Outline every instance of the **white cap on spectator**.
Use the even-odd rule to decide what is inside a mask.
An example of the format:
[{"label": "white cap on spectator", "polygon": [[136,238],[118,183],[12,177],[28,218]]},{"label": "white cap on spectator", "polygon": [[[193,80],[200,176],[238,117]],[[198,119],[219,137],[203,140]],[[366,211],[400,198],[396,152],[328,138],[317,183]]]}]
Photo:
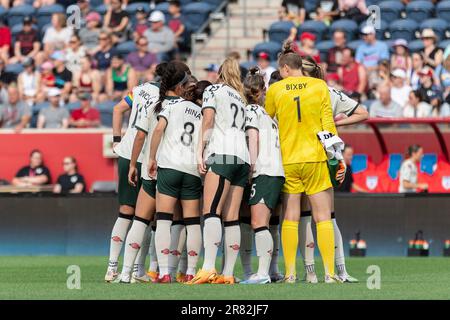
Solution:
[{"label": "white cap on spectator", "polygon": [[375,34],[376,32],[375,28],[371,25],[367,25],[362,28],[361,33],[366,35],[369,34]]},{"label": "white cap on spectator", "polygon": [[405,79],[406,77],[406,72],[402,69],[396,68],[398,69],[394,69],[391,74],[392,74],[392,76],[399,78]]},{"label": "white cap on spectator", "polygon": [[47,93],[47,96],[50,97],[60,96],[61,94],[61,90],[58,88],[50,88]]},{"label": "white cap on spectator", "polygon": [[149,21],[152,22],[165,22],[165,16],[163,12],[159,11],[155,11],[153,12],[152,12],[149,18]]}]

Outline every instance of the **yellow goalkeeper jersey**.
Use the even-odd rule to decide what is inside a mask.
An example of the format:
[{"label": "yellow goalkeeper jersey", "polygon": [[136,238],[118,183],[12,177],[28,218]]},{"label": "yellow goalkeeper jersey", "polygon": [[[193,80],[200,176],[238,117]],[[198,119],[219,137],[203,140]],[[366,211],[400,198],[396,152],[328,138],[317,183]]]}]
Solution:
[{"label": "yellow goalkeeper jersey", "polygon": [[271,85],[267,91],[265,108],[268,114],[272,117],[276,117],[279,124],[279,132],[283,165],[298,163],[327,161],[327,159],[324,149],[316,135],[319,131],[326,130],[334,134],[337,133],[333,117],[328,87],[324,81],[319,79],[308,77],[289,77]]}]

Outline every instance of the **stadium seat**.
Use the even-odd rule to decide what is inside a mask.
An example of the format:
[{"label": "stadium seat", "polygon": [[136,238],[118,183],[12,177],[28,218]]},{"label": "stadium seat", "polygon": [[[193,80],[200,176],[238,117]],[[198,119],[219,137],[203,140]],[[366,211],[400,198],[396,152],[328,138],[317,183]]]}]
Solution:
[{"label": "stadium seat", "polygon": [[[383,40],[387,37],[385,36],[387,29],[388,31],[389,24],[384,20],[382,20],[381,19],[379,28],[376,29],[376,38],[379,40]],[[367,25],[367,21],[365,21],[360,24],[359,29],[361,31],[363,27]],[[388,19],[387,21],[389,21]]]},{"label": "stadium seat", "polygon": [[335,46],[333,41],[331,40],[324,40],[326,41],[322,41],[316,44],[316,49],[319,50],[321,61],[326,61],[328,53],[329,50]]},{"label": "stadium seat", "polygon": [[6,9],[2,6],[0,6],[0,19],[4,19],[4,18],[7,14],[8,10]]},{"label": "stadium seat", "polygon": [[355,50],[363,43],[365,42],[362,40],[355,40],[350,42],[349,43],[348,41],[347,46],[350,48],[354,50]]},{"label": "stadium seat", "polygon": [[352,167],[352,171],[355,175],[356,174],[360,173],[368,169],[368,156],[364,154],[355,154],[353,157],[351,165]]},{"label": "stadium seat", "polygon": [[381,188],[381,184],[379,182],[378,174],[376,170],[376,167],[371,160],[370,157],[364,154],[355,154],[352,161],[352,167],[354,182],[361,187],[372,192],[382,192]]},{"label": "stadium seat", "polygon": [[146,13],[148,13],[151,11],[150,6],[148,2],[135,2],[130,4],[126,7],[125,11],[132,17],[134,16],[136,12],[139,7],[143,7]]},{"label": "stadium seat", "polygon": [[281,44],[277,42],[264,42],[256,45],[253,50],[253,56],[255,60],[256,60],[259,53],[261,52],[265,52],[269,54],[271,62],[277,60],[278,56],[278,54],[281,50]]},{"label": "stadium seat", "polygon": [[90,3],[89,1],[91,8],[94,8],[103,4],[105,2],[102,0],[90,0]]},{"label": "stadium seat", "polygon": [[428,19],[424,21],[420,24],[420,28],[421,32],[424,29],[430,28],[431,29],[438,35],[439,39],[445,39],[445,34],[449,26],[449,23],[442,19],[436,18],[432,18],[434,19]]},{"label": "stadium seat", "polygon": [[306,21],[299,26],[298,29],[298,33],[296,33],[300,36],[303,32],[308,32],[314,34],[316,37],[316,42],[321,41],[326,37],[328,29],[327,25],[320,21],[315,21],[309,20],[311,21]]},{"label": "stadium seat", "polygon": [[136,51],[136,45],[134,41],[127,41],[125,42],[119,43],[115,48],[117,52],[123,55],[126,55],[130,53],[131,52]]},{"label": "stadium seat", "polygon": [[406,8],[406,14],[408,19],[411,19],[416,21],[419,23],[431,17],[433,13],[434,9],[434,4],[430,1],[424,1],[418,0],[420,1],[413,1],[407,4],[405,10]]},{"label": "stadium seat", "polygon": [[313,12],[315,12],[315,10],[317,6],[317,0],[306,0],[308,1],[304,1],[304,5],[306,13],[307,14]]},{"label": "stadium seat", "polygon": [[207,21],[212,10],[210,5],[206,3],[192,3],[187,5],[183,7],[183,18],[187,21],[197,30]]},{"label": "stadium seat", "polygon": [[347,38],[347,41],[351,41],[355,39],[358,28],[358,26],[356,22],[352,20],[346,19],[342,19],[336,21],[332,23],[330,27],[330,31],[333,32],[338,29],[342,29],[346,34]]},{"label": "stadium seat", "polygon": [[403,160],[403,156],[400,154],[390,154],[388,160],[388,165],[387,172],[390,178],[393,179],[397,179],[399,175],[399,171]]},{"label": "stadium seat", "polygon": [[117,102],[111,101],[107,101],[100,103],[97,106],[98,111],[99,109],[101,120],[102,126],[108,127],[112,127],[112,122],[113,108],[116,103]]},{"label": "stadium seat", "polygon": [[281,43],[283,43],[289,36],[292,28],[295,27],[294,23],[293,23],[289,21],[279,21],[281,22],[276,22],[274,23],[270,26],[268,31],[269,41]]},{"label": "stadium seat", "polygon": [[393,39],[404,39],[407,41],[411,41],[416,38],[415,37],[415,33],[418,29],[418,24],[416,21],[409,19],[400,19],[391,23],[389,27],[390,38]]},{"label": "stadium seat", "polygon": [[410,53],[413,53],[418,52],[424,48],[423,41],[419,39],[415,40],[414,40],[408,43],[408,48]]},{"label": "stadium seat", "polygon": [[401,13],[404,9],[404,5],[399,1],[396,1],[391,0],[387,1],[383,1],[377,4],[380,8],[380,14],[383,20],[388,21],[394,21],[400,18]]},{"label": "stadium seat", "polygon": [[450,1],[446,0],[448,1],[442,1],[436,4],[436,13],[437,17],[442,19],[446,21],[450,21]]},{"label": "stadium seat", "polygon": [[440,48],[444,50],[449,46],[450,46],[450,39],[447,40],[441,41],[440,41],[438,45],[439,47]]},{"label": "stadium seat", "polygon": [[30,5],[18,5],[20,6],[15,6],[11,8],[8,10],[7,19],[8,25],[11,26],[22,23],[24,17],[30,15],[34,15],[35,11],[34,7]]},{"label": "stadium seat", "polygon": [[115,181],[94,181],[90,189],[90,192],[93,193],[107,193],[116,192],[117,188],[117,182]]},{"label": "stadium seat", "polygon": [[427,153],[429,154],[424,154],[424,155],[420,163],[420,171],[421,173],[425,173],[431,176],[435,171],[437,166],[438,158],[437,154],[433,153]]},{"label": "stadium seat", "polygon": [[[212,9],[213,10],[217,9],[221,4],[224,1],[222,0],[203,0],[202,2],[206,3],[210,5]],[[184,5],[189,3],[193,1],[187,0],[183,0],[185,1],[181,1],[182,5],[184,6]]]},{"label": "stadium seat", "polygon": [[36,15],[37,23],[39,29],[46,25],[47,24],[51,23],[51,16],[55,13],[63,13],[65,12],[64,7],[59,4],[55,4],[53,5],[49,5],[40,7],[37,11]]},{"label": "stadium seat", "polygon": [[106,15],[107,9],[106,5],[102,4],[100,5],[95,7],[94,10],[95,11],[101,15],[102,16]]},{"label": "stadium seat", "polygon": [[72,102],[65,105],[65,107],[69,112],[73,112],[72,111],[81,107],[81,102],[79,101],[74,101],[76,102]]},{"label": "stadium seat", "polygon": [[19,63],[15,63],[13,64],[7,64],[4,69],[6,73],[7,72],[13,73],[17,75],[23,71],[24,69],[24,67]]}]

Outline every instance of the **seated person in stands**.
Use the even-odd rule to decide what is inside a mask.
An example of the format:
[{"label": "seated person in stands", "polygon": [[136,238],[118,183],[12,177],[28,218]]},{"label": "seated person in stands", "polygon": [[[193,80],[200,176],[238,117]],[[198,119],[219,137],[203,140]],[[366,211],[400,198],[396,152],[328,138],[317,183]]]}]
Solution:
[{"label": "seated person in stands", "polygon": [[51,178],[50,173],[47,167],[43,163],[43,159],[41,151],[35,149],[30,154],[30,164],[21,168],[17,173],[15,177],[12,181],[12,185],[22,187],[27,187],[43,185],[51,183]]},{"label": "seated person in stands", "polygon": [[39,39],[39,35],[38,31],[32,28],[32,16],[25,16],[23,22],[23,27],[21,31],[17,34],[15,38],[14,49],[14,57],[9,60],[12,63],[24,62],[28,58],[35,58],[40,49],[41,45]]},{"label": "seated person in stands", "polygon": [[184,32],[185,28],[185,27],[181,19],[181,5],[180,1],[169,1],[169,12],[171,16],[170,20],[168,23],[169,28],[173,31],[175,38],[175,42],[182,42],[183,39],[181,37]]},{"label": "seated person in stands", "polygon": [[[267,88],[269,87],[269,83],[271,75],[276,69],[271,65],[270,58],[269,54],[265,52],[260,52],[258,55],[257,61],[257,65],[260,70],[261,74],[265,75],[264,76],[264,80]],[[214,82],[209,79],[208,80],[212,82]]]},{"label": "seated person in stands", "polygon": [[369,12],[365,0],[338,0],[339,8],[340,13],[342,18],[353,20],[357,22],[358,24],[367,19]]},{"label": "seated person in stands", "polygon": [[387,118],[397,118],[402,117],[402,107],[396,103],[391,99],[391,90],[390,86],[382,84],[384,85],[380,85],[378,89],[379,99],[373,102],[370,107],[370,117]]},{"label": "seated person in stands", "polygon": [[339,29],[333,32],[333,39],[334,45],[327,53],[326,63],[327,65],[327,74],[333,73],[337,73],[338,68],[342,66],[342,61],[343,51],[346,47],[347,40],[346,39],[346,33],[342,30]]},{"label": "seated person in stands", "polygon": [[73,88],[71,96],[71,101],[73,102],[78,101],[77,94],[86,92],[92,94],[92,99],[96,102],[102,101],[101,98],[105,95],[101,95],[102,85],[100,72],[92,67],[92,59],[90,56],[86,56],[81,59],[80,64],[80,70],[74,74]]},{"label": "seated person in stands", "polygon": [[69,122],[69,111],[60,105],[61,97],[61,91],[57,88],[51,88],[48,92],[48,97],[50,104],[50,106],[44,108],[39,112],[37,124],[37,129],[48,128],[53,129],[64,128],[62,129],[68,128]]},{"label": "seated person in stands", "polygon": [[354,54],[354,50],[350,48],[345,48],[342,52],[342,65],[338,68],[337,72],[339,77],[339,82],[343,90],[349,96],[357,92],[360,96],[364,96],[366,92],[367,84],[367,73],[365,68],[359,63],[355,61]]},{"label": "seated person in stands", "polygon": [[145,31],[144,36],[148,38],[150,52],[155,53],[158,57],[158,61],[169,61],[175,47],[175,37],[173,31],[169,27],[165,26],[165,18],[164,14],[160,11],[154,11],[150,16],[149,20],[151,23],[151,28]]},{"label": "seated person in stands", "polygon": [[10,28],[6,25],[3,23],[4,18],[0,19],[0,58],[4,60],[4,61],[8,61],[9,59],[9,55],[12,41],[11,32]]},{"label": "seated person in stands", "polygon": [[16,132],[20,132],[23,129],[27,127],[30,121],[31,117],[31,109],[29,105],[20,99],[19,91],[15,84],[9,84],[7,93],[8,99],[6,103],[0,105],[0,128],[14,128]]},{"label": "seated person in stands", "polygon": [[40,73],[36,70],[33,58],[26,58],[23,62],[24,71],[21,72],[18,77],[18,87],[21,98],[31,106],[37,101],[38,92],[40,87],[41,78]]},{"label": "seated person in stands", "polygon": [[[434,84],[434,74],[433,70],[429,67],[425,67],[418,73],[420,81],[419,90],[425,102],[429,103],[433,108],[435,110],[439,110],[440,112],[440,107],[443,101],[442,96],[442,92],[438,86]],[[434,112],[436,116],[447,116],[449,115],[439,112]]]},{"label": "seated person in stands", "polygon": [[136,73],[129,64],[125,63],[124,58],[121,54],[115,54],[111,61],[111,67],[108,69],[106,79],[106,92],[110,100],[119,100],[123,98],[133,87],[137,85],[137,80]]},{"label": "seated person in stands", "polygon": [[100,30],[99,25],[101,21],[101,17],[99,13],[93,11],[88,13],[85,19],[86,21],[86,26],[81,28],[78,34],[84,46],[89,54],[94,54],[96,48],[98,47],[99,43]]},{"label": "seated person in stands", "polygon": [[306,12],[304,4],[304,0],[283,0],[282,2],[282,6],[285,10],[290,19],[297,25],[301,24],[305,21],[306,13]]},{"label": "seated person in stands", "polygon": [[65,49],[69,42],[70,38],[73,33],[72,28],[67,27],[66,22],[66,17],[64,13],[55,13],[52,15],[51,24],[52,24],[46,31],[44,37],[42,41],[44,45],[44,57],[38,58],[38,63],[44,60],[50,56],[52,52]]},{"label": "seated person in stands", "polygon": [[91,94],[87,92],[79,92],[78,97],[79,101],[80,99],[81,107],[72,111],[69,121],[69,126],[77,128],[95,128],[100,126],[100,114],[98,110],[91,106]]},{"label": "seated person in stands", "polygon": [[76,159],[73,157],[65,157],[63,161],[63,166],[64,174],[59,176],[53,190],[54,193],[61,194],[77,193],[81,193],[85,191],[85,184],[84,177],[78,173],[78,168]]},{"label": "seated person in stands", "polygon": [[407,159],[403,161],[400,168],[399,189],[399,193],[414,193],[418,191],[418,189],[424,191],[428,190],[428,183],[418,183],[418,170],[417,166],[420,162],[423,156],[423,148],[419,145],[415,144],[408,147],[407,154]]},{"label": "seated person in stands", "polygon": [[414,90],[409,93],[409,101],[403,110],[403,116],[406,118],[421,118],[430,117],[432,110],[432,106],[423,100],[422,93],[418,90]]},{"label": "seated person in stands", "polygon": [[154,75],[154,71],[158,62],[157,56],[153,53],[149,52],[148,47],[148,42],[147,38],[142,36],[137,39],[136,44],[137,50],[129,53],[126,59],[126,61],[135,71],[140,83],[153,80]]},{"label": "seated person in stands", "polygon": [[346,164],[347,168],[347,171],[346,171],[344,180],[341,185],[335,188],[336,193],[337,192],[351,192],[352,190],[356,192],[360,192],[364,193],[367,192],[365,189],[359,186],[354,182],[352,169],[351,165],[353,158],[354,151],[352,146],[351,146],[347,144],[344,148],[343,153],[344,160]]},{"label": "seated person in stands", "polygon": [[149,21],[148,20],[148,16],[144,8],[145,7],[138,7],[136,11],[135,18],[135,22],[133,28],[134,32],[133,33],[133,38],[136,42],[138,38],[142,37],[147,29],[149,29],[150,25]]},{"label": "seated person in stands", "polygon": [[315,19],[315,20],[324,22],[325,24],[330,25],[333,21],[339,17],[339,13],[338,0],[321,0],[316,2],[317,4],[315,13],[310,14],[311,18]]},{"label": "seated person in stands", "polygon": [[67,63],[66,57],[67,57],[64,51],[55,51],[51,56],[54,65],[53,74],[55,77],[55,86],[61,90],[61,95],[63,100],[67,102],[69,99],[72,88],[72,83],[73,75],[71,71],[66,67],[66,61]]},{"label": "seated person in stands", "polygon": [[113,38],[113,43],[121,42],[126,40],[126,34],[129,21],[128,14],[125,10],[122,9],[122,0],[111,0],[110,4],[106,13],[104,17],[103,26],[104,29],[112,34]]}]

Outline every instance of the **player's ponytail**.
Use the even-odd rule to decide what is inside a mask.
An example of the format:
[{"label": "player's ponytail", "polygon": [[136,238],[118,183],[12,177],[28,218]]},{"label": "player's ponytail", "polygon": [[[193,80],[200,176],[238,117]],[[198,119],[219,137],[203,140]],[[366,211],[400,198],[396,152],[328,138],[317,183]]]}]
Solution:
[{"label": "player's ponytail", "polygon": [[242,99],[245,100],[244,87],[241,80],[241,74],[238,62],[232,58],[227,58],[223,63],[219,69],[219,81],[233,88],[238,91]]},{"label": "player's ponytail", "polygon": [[155,69],[155,79],[153,79],[157,82],[160,82],[162,77],[165,72],[166,68],[167,69],[168,64],[167,62],[163,62],[159,64],[158,64]]},{"label": "player's ponytail", "polygon": [[286,65],[292,69],[299,70],[302,68],[302,57],[294,51],[293,46],[293,42],[289,40],[287,40],[284,44],[278,58],[278,65],[281,67],[287,66]]},{"label": "player's ponytail", "polygon": [[167,67],[164,71],[161,77],[160,87],[159,94],[159,98],[154,108],[154,113],[157,114],[162,110],[162,104],[166,97],[168,91],[173,90],[179,85],[184,85],[189,79],[189,75],[184,71],[177,69],[177,66],[171,63]]},{"label": "player's ponytail", "polygon": [[200,105],[201,106],[203,98],[203,94],[206,88],[213,84],[212,83],[206,80],[203,80],[196,83],[193,93],[193,102]]},{"label": "player's ponytail", "polygon": [[265,89],[265,84],[264,77],[261,73],[259,67],[252,67],[249,71],[244,81],[245,96],[247,100],[247,103],[252,104],[256,104],[263,105],[263,100]]},{"label": "player's ponytail", "polygon": [[303,57],[302,66],[302,73],[307,76],[324,80],[324,74],[323,70],[319,64],[310,56],[305,56]]}]

